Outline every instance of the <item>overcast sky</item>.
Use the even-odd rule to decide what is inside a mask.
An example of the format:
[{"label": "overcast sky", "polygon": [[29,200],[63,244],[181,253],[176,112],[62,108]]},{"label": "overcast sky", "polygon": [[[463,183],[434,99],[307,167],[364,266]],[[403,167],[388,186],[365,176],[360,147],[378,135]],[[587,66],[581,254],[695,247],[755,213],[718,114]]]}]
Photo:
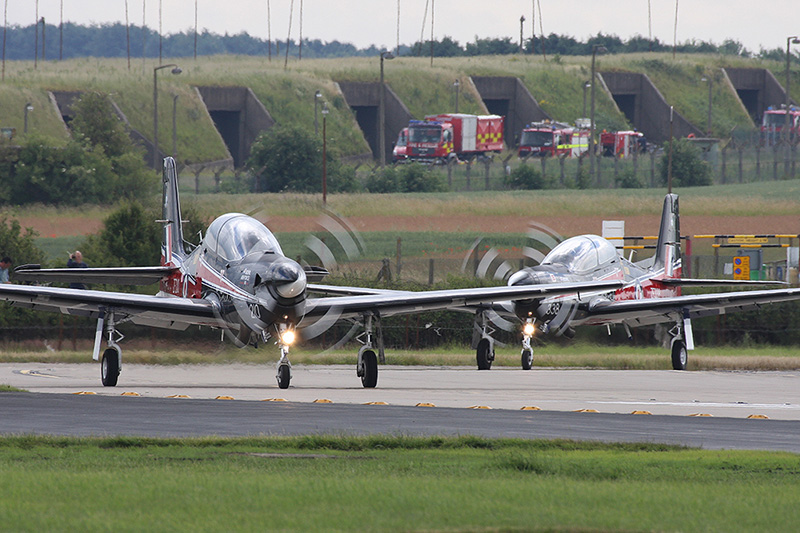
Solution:
[{"label": "overcast sky", "polygon": [[[672,44],[677,3],[677,41],[681,42],[692,39],[721,43],[728,38],[737,40],[750,50],[786,48],[786,37],[800,34],[800,0],[630,0],[537,0],[542,12],[536,11],[536,34],[541,34],[540,21],[545,34],[554,33],[573,36],[581,40],[598,33],[615,34],[624,39],[637,35],[655,37],[667,44]],[[303,38],[350,42],[361,48],[374,44],[392,49],[397,43],[399,3],[399,42],[408,45],[431,36],[431,16],[429,7],[423,33],[423,18],[430,3],[434,4],[434,38],[451,37],[463,45],[476,38],[511,37],[516,43],[519,38],[520,16],[525,16],[524,37],[530,38],[534,0],[378,0],[303,0]],[[38,0],[39,14],[49,23],[58,24],[62,4],[64,20],[81,24],[125,22],[127,5],[129,21],[141,26],[144,12],[147,26],[159,30],[159,4],[162,8],[162,29],[165,34],[194,29],[196,4],[199,27],[220,34],[245,32],[261,38],[268,36],[267,7],[269,3],[272,39],[286,40],[289,29],[290,5],[294,5],[291,33],[293,40],[299,37],[300,0],[62,0]],[[3,0],[7,10],[8,24],[28,25],[34,22],[36,0]]]}]

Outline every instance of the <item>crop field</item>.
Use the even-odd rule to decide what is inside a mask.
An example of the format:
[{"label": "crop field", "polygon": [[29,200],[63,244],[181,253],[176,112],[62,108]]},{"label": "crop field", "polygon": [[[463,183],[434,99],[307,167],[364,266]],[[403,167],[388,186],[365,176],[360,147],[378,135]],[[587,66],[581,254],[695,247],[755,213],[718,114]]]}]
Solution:
[{"label": "crop field", "polygon": [[285,531],[329,531],[552,530],[743,531],[790,531],[800,520],[796,502],[800,495],[800,456],[786,453],[705,451],[650,444],[604,444],[551,441],[494,440],[478,438],[328,437],[169,440],[127,437],[75,439],[21,436],[0,438],[0,520],[8,531],[82,530]]}]

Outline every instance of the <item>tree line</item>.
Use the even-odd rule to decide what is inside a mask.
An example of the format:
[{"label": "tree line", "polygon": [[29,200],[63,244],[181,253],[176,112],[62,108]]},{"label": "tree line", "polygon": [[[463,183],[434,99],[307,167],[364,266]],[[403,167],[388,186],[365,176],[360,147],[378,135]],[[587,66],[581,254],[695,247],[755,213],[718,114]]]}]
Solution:
[{"label": "tree line", "polygon": [[[64,59],[86,57],[160,57],[183,57],[225,54],[259,56],[279,56],[288,52],[293,58],[301,54],[306,58],[325,58],[371,56],[379,54],[381,50],[374,45],[364,48],[336,40],[327,42],[316,39],[269,41],[252,36],[245,32],[221,35],[204,30],[196,34],[191,30],[159,37],[158,32],[146,27],[118,23],[94,25],[81,25],[67,22],[62,25],[45,24],[22,26],[14,25],[4,29],[3,57],[12,60],[32,60],[38,55],[38,59]],[[550,56],[591,55],[593,46],[602,44],[611,53],[652,52],[668,52],[673,50],[673,45],[638,35],[625,40],[615,35],[599,33],[583,41],[568,35],[551,33],[547,36],[538,36],[523,40],[522,53]],[[398,54],[406,56],[415,55],[445,57],[516,54],[521,52],[519,41],[510,37],[481,39],[476,36],[474,41],[462,44],[448,36],[438,40],[419,41],[410,45],[401,45]],[[786,53],[783,48],[748,50],[738,40],[728,39],[719,44],[708,41],[692,39],[676,45],[675,51],[682,53],[709,53],[785,61]],[[792,53],[793,60],[800,61],[800,55]]]}]

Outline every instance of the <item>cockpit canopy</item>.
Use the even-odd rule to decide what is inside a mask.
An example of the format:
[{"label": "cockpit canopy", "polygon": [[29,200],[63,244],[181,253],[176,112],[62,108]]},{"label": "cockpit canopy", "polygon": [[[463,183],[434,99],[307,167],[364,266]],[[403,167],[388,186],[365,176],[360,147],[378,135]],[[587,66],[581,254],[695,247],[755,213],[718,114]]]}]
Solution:
[{"label": "cockpit canopy", "polygon": [[269,252],[283,254],[277,239],[262,223],[247,215],[236,213],[229,213],[214,220],[208,229],[204,240],[204,244],[209,252],[215,254],[225,261],[237,261],[253,252]]},{"label": "cockpit canopy", "polygon": [[583,235],[570,238],[557,245],[543,260],[542,264],[564,264],[570,272],[583,273],[612,262],[617,258],[616,248],[607,240],[595,235]]}]

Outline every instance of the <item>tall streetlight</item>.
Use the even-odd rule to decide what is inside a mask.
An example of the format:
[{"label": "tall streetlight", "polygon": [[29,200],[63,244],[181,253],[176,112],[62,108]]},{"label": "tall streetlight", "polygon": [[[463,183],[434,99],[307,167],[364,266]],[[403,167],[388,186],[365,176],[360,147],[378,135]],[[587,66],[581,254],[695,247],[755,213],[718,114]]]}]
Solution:
[{"label": "tall streetlight", "polygon": [[700,80],[708,83],[708,103],[707,126],[707,136],[711,138],[712,126],[712,86],[713,82],[710,74],[708,77],[704,77]]},{"label": "tall streetlight", "polygon": [[158,163],[159,154],[158,139],[158,109],[157,74],[159,70],[172,67],[171,73],[175,75],[180,74],[182,71],[176,64],[167,64],[154,67],[153,72],[153,121],[154,125],[153,148],[153,165],[155,170],[158,171],[160,167]]},{"label": "tall streetlight", "polygon": [[453,87],[455,92],[455,109],[454,111],[457,115],[458,111],[459,105],[459,100],[460,82],[457,78],[453,83]]},{"label": "tall streetlight", "polygon": [[519,52],[520,54],[524,53],[523,31],[523,29],[525,18],[523,14],[520,18],[520,35],[519,48]]},{"label": "tall streetlight", "polygon": [[783,131],[784,137],[786,141],[785,172],[788,176],[790,164],[790,143],[791,141],[790,130],[790,61],[791,57],[790,52],[790,44],[800,44],[800,38],[797,36],[791,36],[787,37],[786,58],[786,76],[785,99],[785,119]]},{"label": "tall streetlight", "polygon": [[33,105],[30,102],[25,104],[24,111],[24,127],[23,131],[26,135],[28,131],[28,112],[33,110],[34,109]]},{"label": "tall streetlight", "polygon": [[323,116],[323,131],[322,172],[322,189],[323,205],[326,205],[327,199],[327,161],[326,138],[326,120],[329,110],[326,103],[324,103],[321,112]]},{"label": "tall streetlight", "polygon": [[314,115],[315,135],[318,135],[319,131],[318,125],[318,109],[320,100],[322,96],[321,91],[317,90],[314,96]]},{"label": "tall streetlight", "polygon": [[394,59],[395,56],[389,51],[384,51],[380,53],[380,76],[379,99],[379,140],[380,162],[381,167],[385,166],[385,114],[385,96],[384,73],[384,59],[389,60]]},{"label": "tall streetlight", "polygon": [[588,88],[592,85],[590,81],[588,80],[583,83],[583,110],[582,117],[584,118],[586,117],[587,97],[586,92]]},{"label": "tall streetlight", "polygon": [[595,170],[595,88],[597,84],[595,79],[596,73],[596,57],[597,53],[602,53],[607,52],[607,48],[600,44],[592,44],[592,51],[591,74],[591,100],[590,123],[589,155],[590,157],[590,176],[594,178]]}]

